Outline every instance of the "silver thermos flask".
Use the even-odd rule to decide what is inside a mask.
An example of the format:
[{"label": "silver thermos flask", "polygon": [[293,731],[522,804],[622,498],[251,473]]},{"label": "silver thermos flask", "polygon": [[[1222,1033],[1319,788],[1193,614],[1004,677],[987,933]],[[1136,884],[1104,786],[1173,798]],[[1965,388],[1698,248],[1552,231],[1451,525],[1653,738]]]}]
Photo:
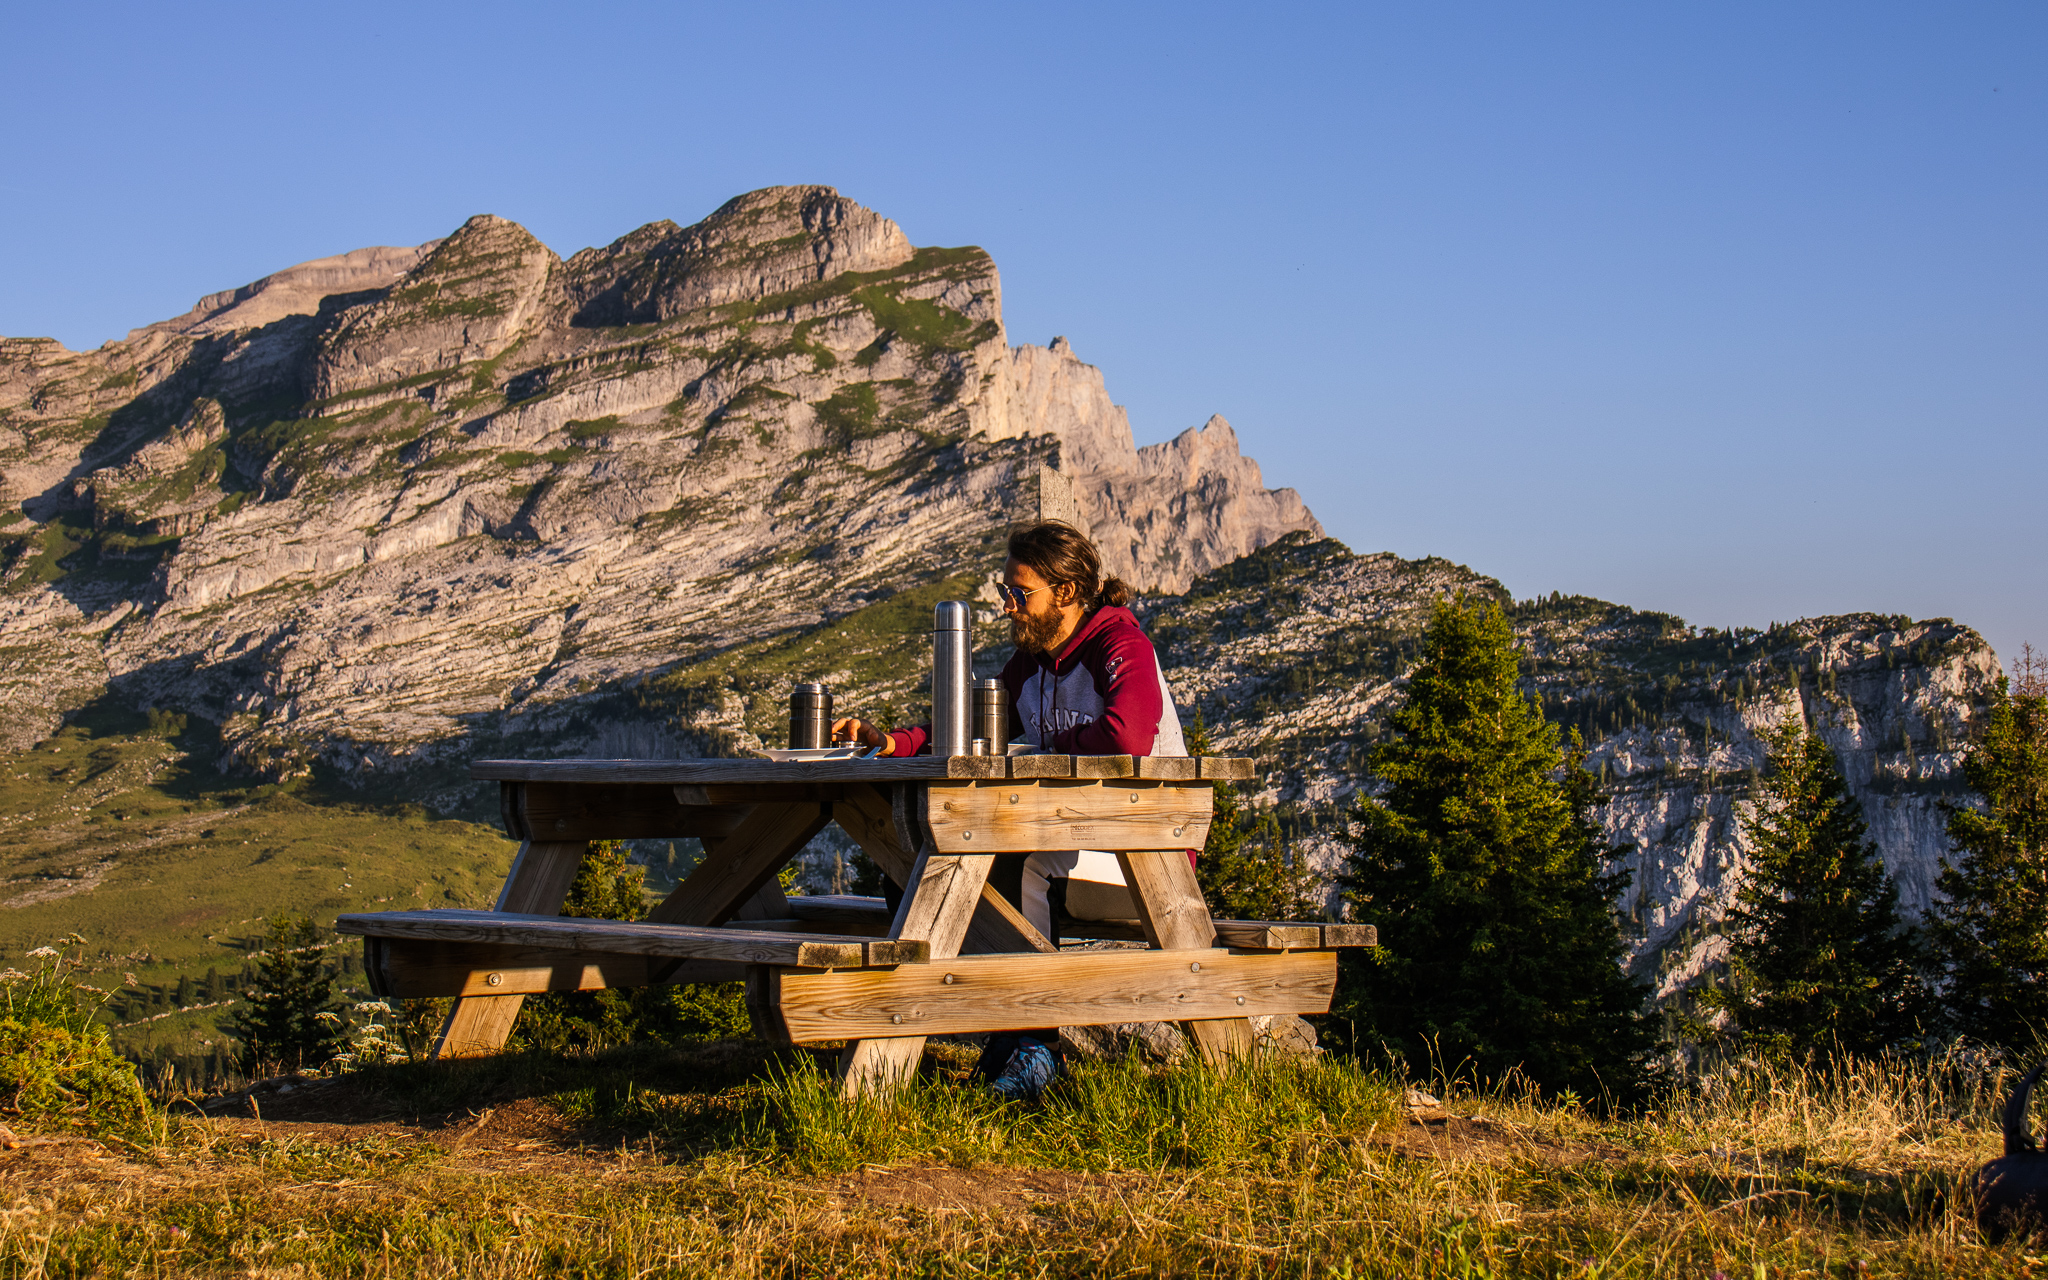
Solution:
[{"label": "silver thermos flask", "polygon": [[942,601],[936,607],[934,614],[932,688],[932,753],[937,756],[958,756],[971,754],[972,726],[972,705],[970,693],[972,654],[972,607],[965,601]]}]

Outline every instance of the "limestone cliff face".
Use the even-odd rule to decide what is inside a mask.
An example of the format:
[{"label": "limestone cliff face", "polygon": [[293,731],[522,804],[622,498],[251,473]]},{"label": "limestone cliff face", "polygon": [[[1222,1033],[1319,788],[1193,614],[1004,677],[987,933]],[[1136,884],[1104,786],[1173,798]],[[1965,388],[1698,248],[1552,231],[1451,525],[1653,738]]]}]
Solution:
[{"label": "limestone cliff face", "polygon": [[1417,657],[1417,641],[1434,600],[1459,593],[1504,604],[1524,645],[1524,685],[1554,722],[1579,729],[1612,797],[1601,818],[1634,880],[1621,906],[1631,925],[1629,964],[1667,996],[1726,955],[1718,925],[1748,864],[1749,848],[1738,818],[1765,758],[1759,734],[1788,719],[1812,725],[1832,745],[1910,915],[1926,910],[1947,845],[1943,804],[1967,802],[1958,770],[1962,747],[2000,677],[1996,656],[1976,633],[1945,619],[1922,621],[1865,614],[1809,619],[1761,632],[1700,630],[1676,618],[1583,598],[1514,602],[1498,582],[1444,561],[1353,555],[1338,544],[1295,536],[1203,578],[1184,597],[1147,602],[1149,624],[1185,716],[1199,709],[1222,746],[1270,761],[1258,802],[1278,809],[1287,838],[1329,877],[1349,852],[1347,812],[1378,787],[1367,763]]},{"label": "limestone cliff face", "polygon": [[1141,589],[1184,592],[1196,577],[1299,530],[1320,536],[1323,530],[1293,489],[1265,489],[1257,462],[1241,454],[1234,428],[1219,415],[1167,442],[1136,449],[1125,409],[1110,402],[1101,370],[1076,359],[1066,338],[1056,338],[1049,348],[1021,347],[1012,351],[1007,434],[1050,435],[1060,441],[1059,467],[1072,477],[1083,514],[1110,570]]},{"label": "limestone cliff face", "polygon": [[[996,267],[980,249],[915,249],[895,223],[821,186],[751,192],[688,229],[661,221],[564,261],[513,222],[484,215],[419,249],[370,249],[291,267],[88,353],[41,339],[0,341],[0,576],[0,734],[21,747],[89,700],[174,709],[219,727],[224,762],[274,777],[325,767],[347,783],[447,765],[481,750],[553,754],[629,740],[660,752],[702,750],[733,732],[725,691],[639,721],[618,719],[621,698],[664,673],[694,670],[719,653],[815,628],[938,580],[997,567],[1003,525],[1034,511],[1039,464],[1072,454],[1138,537],[1127,563],[1220,564],[1282,533],[1272,512],[1314,526],[1296,498],[1264,491],[1226,429],[1189,460],[1098,438],[1112,417],[1099,372],[1060,352],[1006,343]],[[1034,400],[1032,370],[1093,388],[1101,403],[1062,417]],[[1176,467],[1209,485],[1194,502],[1154,479]]]}]

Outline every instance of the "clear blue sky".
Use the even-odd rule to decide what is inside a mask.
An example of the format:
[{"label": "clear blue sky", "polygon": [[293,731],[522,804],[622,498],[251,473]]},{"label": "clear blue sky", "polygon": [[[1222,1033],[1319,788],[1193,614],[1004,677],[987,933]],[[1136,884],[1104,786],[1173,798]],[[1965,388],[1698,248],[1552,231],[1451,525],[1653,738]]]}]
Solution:
[{"label": "clear blue sky", "polygon": [[287,264],[368,244],[417,244],[482,211],[517,219],[564,255],[662,217],[690,223],[736,193],[776,183],[824,182],[897,220],[917,244],[983,244],[1001,265],[1012,341],[1070,336],[1149,443],[1223,412],[1274,483],[1298,488],[1332,533],[1357,549],[1445,555],[1503,579],[1516,593],[1584,592],[1724,626],[1859,609],[1958,617],[2010,656],[2023,638],[2048,647],[2048,537],[2040,501],[2048,434],[2048,5],[2029,3],[1633,3],[1624,4],[1036,5],[42,5],[11,10],[0,58],[0,331],[89,346]]}]

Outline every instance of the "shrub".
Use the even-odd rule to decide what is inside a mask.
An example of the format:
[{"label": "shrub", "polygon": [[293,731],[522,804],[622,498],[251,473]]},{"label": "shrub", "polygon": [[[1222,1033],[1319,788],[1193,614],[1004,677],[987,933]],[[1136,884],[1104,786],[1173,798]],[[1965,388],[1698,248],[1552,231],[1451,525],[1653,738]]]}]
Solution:
[{"label": "shrub", "polygon": [[[114,1053],[105,1027],[95,1019],[109,994],[73,980],[84,966],[78,955],[67,957],[55,947],[44,946],[27,953],[38,965],[30,973],[11,968],[0,973],[0,1095],[7,1110],[24,1116],[55,1118],[96,1128],[133,1123],[146,1114],[146,1101],[134,1067]],[[62,940],[63,945],[82,947],[83,939],[75,934]]]}]

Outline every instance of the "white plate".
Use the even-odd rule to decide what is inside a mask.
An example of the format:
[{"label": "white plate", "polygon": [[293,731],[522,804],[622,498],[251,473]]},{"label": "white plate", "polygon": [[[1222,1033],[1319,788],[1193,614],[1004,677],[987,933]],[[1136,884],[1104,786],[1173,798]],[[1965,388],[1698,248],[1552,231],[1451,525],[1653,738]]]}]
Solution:
[{"label": "white plate", "polygon": [[864,758],[870,749],[863,746],[848,745],[835,747],[799,749],[759,749],[754,753],[773,761],[794,762]]}]

